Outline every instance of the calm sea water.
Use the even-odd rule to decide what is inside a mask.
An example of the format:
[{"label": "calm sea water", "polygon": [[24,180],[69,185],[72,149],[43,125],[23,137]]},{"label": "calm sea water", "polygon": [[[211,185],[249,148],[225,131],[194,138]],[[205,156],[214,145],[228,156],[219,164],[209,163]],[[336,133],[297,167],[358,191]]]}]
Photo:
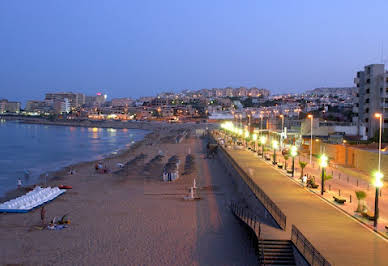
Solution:
[{"label": "calm sea water", "polygon": [[[45,172],[59,169],[65,166],[83,161],[88,161],[100,159],[132,144],[135,142],[144,138],[148,131],[135,129],[111,129],[71,127],[27,124],[15,122],[5,122],[3,119],[0,123],[0,197],[7,191],[16,188],[18,178],[22,179],[23,184],[34,184],[38,179],[39,175]],[[26,171],[30,172],[29,177],[25,175]]]}]

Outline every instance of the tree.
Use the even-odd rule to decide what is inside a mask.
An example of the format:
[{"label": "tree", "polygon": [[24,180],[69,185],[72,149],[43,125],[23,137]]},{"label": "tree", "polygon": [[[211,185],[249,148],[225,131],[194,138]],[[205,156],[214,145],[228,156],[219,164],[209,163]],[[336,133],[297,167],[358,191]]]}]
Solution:
[{"label": "tree", "polygon": [[327,181],[333,178],[333,177],[334,176],[325,174],[324,176],[324,180]]},{"label": "tree", "polygon": [[305,162],[299,161],[299,164],[301,168],[301,177],[303,177],[304,169],[307,165],[307,162]]},{"label": "tree", "polygon": [[365,199],[367,195],[366,196],[366,192],[362,191],[355,191],[356,196],[358,201],[358,204],[356,212],[362,212],[363,210],[363,206],[364,208],[365,204],[363,200]]}]

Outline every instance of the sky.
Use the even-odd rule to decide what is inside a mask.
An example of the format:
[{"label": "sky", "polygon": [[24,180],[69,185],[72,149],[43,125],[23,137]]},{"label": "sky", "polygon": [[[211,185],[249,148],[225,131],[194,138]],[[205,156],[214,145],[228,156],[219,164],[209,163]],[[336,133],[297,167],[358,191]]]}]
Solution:
[{"label": "sky", "polygon": [[83,92],[91,96],[100,91],[108,94],[108,98],[149,96],[164,91],[180,91],[184,89],[192,89],[252,86],[270,89],[272,93],[299,92],[318,87],[331,87],[352,86],[355,73],[369,63],[382,63],[382,49],[386,65],[388,56],[388,1],[330,0],[321,1],[301,0],[253,0],[232,1],[224,0],[154,0],[111,0],[107,1],[91,0],[45,0],[1,0],[0,5],[0,97],[24,102],[29,99],[43,99],[46,92],[59,91]]}]

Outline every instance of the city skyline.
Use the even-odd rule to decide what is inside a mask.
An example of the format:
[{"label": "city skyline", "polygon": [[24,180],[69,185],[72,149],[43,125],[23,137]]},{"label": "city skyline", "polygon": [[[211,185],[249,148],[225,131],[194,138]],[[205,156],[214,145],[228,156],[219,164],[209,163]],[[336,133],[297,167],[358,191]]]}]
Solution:
[{"label": "city skyline", "polygon": [[[163,91],[177,91],[188,89],[236,87],[240,86],[266,88],[276,94],[288,92],[297,93],[319,87],[353,87],[354,73],[365,65],[384,61],[383,51],[387,50],[388,38],[384,33],[384,11],[388,4],[382,1],[366,6],[360,1],[338,3],[333,1],[316,4],[301,1],[296,4],[285,3],[279,8],[279,2],[267,3],[248,2],[242,5],[223,1],[222,4],[199,2],[194,4],[169,2],[135,3],[122,2],[106,5],[98,2],[91,8],[84,2],[49,3],[43,0],[32,3],[0,3],[0,25],[5,41],[1,43],[0,86],[2,97],[24,102],[53,89],[57,91],[77,91],[87,94],[95,94],[98,90],[107,93],[112,97],[136,97],[154,95]],[[368,31],[368,38],[357,38],[362,31]]]}]

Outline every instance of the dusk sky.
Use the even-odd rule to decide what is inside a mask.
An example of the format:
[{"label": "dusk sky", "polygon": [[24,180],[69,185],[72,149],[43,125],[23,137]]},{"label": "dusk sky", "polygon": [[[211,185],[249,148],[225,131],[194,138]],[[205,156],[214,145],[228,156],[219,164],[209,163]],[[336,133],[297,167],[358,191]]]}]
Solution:
[{"label": "dusk sky", "polygon": [[94,94],[99,91],[107,93],[109,97],[134,97],[152,95],[162,91],[223,87],[253,86],[270,89],[272,93],[297,92],[323,86],[352,86],[355,72],[362,69],[365,64],[381,63],[382,43],[385,48],[385,58],[388,58],[388,1],[331,0],[319,1],[233,1],[185,1],[181,0],[173,1],[83,1],[79,0],[53,1],[22,1],[2,0],[0,6],[0,97],[24,102],[28,99],[43,99],[45,93],[51,91],[70,91]]}]

